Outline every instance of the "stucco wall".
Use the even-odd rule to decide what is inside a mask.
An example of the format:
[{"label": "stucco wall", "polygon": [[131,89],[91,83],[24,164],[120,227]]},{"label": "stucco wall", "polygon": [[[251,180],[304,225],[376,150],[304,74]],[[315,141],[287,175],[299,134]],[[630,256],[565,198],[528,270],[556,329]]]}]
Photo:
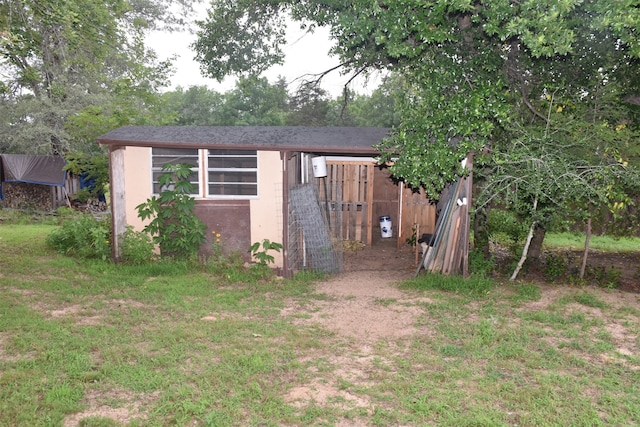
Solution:
[{"label": "stucco wall", "polygon": [[[262,244],[264,238],[272,242],[283,243],[283,216],[282,212],[283,170],[283,163],[278,152],[264,152],[259,152],[258,163],[258,199],[250,201],[251,215],[251,243],[259,242]],[[275,257],[275,267],[283,267],[282,251],[278,253],[270,250],[269,254]]]},{"label": "stucco wall", "polygon": [[[283,167],[279,152],[258,152],[258,198],[249,201],[250,215],[250,241],[246,248],[237,248],[246,253],[250,244],[267,239],[272,242],[283,243],[282,189]],[[127,147],[124,155],[126,206],[126,222],[137,230],[142,230],[145,224],[139,218],[135,207],[144,202],[151,196],[151,149],[143,147]],[[225,207],[232,202],[220,202],[216,207],[216,202],[202,201],[199,205],[201,211],[216,209],[229,210]],[[269,251],[276,258],[273,267],[283,267],[283,261],[282,252]],[[238,230],[240,234],[249,230]]]},{"label": "stucco wall", "polygon": [[151,184],[152,180],[151,173],[151,149],[144,147],[127,147],[125,153],[124,159],[125,177],[125,190],[126,218],[127,224],[140,231],[144,228],[145,223],[138,216],[136,208],[139,204],[144,203],[151,195]]}]

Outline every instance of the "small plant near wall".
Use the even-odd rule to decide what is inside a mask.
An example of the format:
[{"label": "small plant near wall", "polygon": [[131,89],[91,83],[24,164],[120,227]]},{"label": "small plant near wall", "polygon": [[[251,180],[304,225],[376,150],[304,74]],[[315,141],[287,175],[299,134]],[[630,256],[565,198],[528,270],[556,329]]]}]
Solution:
[{"label": "small plant near wall", "polygon": [[195,186],[188,180],[191,173],[190,165],[185,164],[168,164],[163,167],[163,173],[158,179],[159,186],[162,190],[159,196],[153,196],[144,203],[137,206],[138,216],[143,220],[152,219],[143,230],[152,236],[155,243],[159,245],[161,255],[182,259],[194,258],[205,239],[206,225],[194,214],[195,200],[190,194]]},{"label": "small plant near wall", "polygon": [[412,228],[411,236],[406,239],[406,244],[412,247],[415,247],[417,243],[418,237],[417,235],[418,229],[416,225],[413,225]]},{"label": "small plant near wall", "polygon": [[107,260],[111,254],[111,240],[110,221],[108,217],[98,218],[88,214],[81,214],[65,219],[60,227],[49,234],[46,240],[47,245],[58,252],[67,255],[85,259],[98,259]]},{"label": "small plant near wall", "polygon": [[212,243],[211,247],[212,253],[211,258],[218,260],[224,257],[224,249],[221,240],[222,235],[214,230],[211,232],[212,236]]},{"label": "small plant near wall", "polygon": [[136,231],[129,225],[122,236],[121,247],[121,262],[132,265],[144,265],[153,262],[156,256],[154,249],[154,244],[149,234],[143,231]]},{"label": "small plant near wall", "polygon": [[257,261],[257,265],[266,266],[275,262],[275,257],[267,252],[272,251],[280,252],[283,246],[282,244],[276,242],[272,242],[267,239],[263,239],[262,243],[256,242],[252,244],[249,250],[253,258]]}]

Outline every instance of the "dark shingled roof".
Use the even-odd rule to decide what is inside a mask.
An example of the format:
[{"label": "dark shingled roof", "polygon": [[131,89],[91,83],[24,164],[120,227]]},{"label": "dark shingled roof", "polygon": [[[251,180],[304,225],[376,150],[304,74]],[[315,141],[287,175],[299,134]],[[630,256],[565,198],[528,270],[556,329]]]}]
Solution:
[{"label": "dark shingled roof", "polygon": [[105,145],[158,147],[209,148],[229,148],[274,151],[297,151],[344,154],[374,154],[378,152],[373,146],[381,142],[389,133],[390,129],[386,128],[332,127],[263,126],[128,126],[116,129],[98,138],[99,143]]}]

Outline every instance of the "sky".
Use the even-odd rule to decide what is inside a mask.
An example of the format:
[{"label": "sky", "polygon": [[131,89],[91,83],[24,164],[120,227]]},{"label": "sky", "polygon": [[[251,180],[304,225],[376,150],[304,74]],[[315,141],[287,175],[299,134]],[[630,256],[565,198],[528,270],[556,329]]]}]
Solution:
[{"label": "sky", "polygon": [[[284,47],[285,57],[285,63],[281,66],[274,66],[263,74],[271,83],[275,82],[279,76],[284,76],[289,85],[290,92],[294,92],[298,85],[297,79],[306,74],[313,74],[322,72],[339,64],[338,58],[329,57],[328,52],[331,46],[328,29],[324,28],[317,29],[313,34],[305,33],[294,24],[289,28],[287,36],[288,44]],[[159,60],[164,60],[174,55],[178,57],[174,64],[176,72],[171,79],[171,84],[168,90],[172,90],[179,86],[186,88],[196,85],[206,85],[212,89],[222,93],[233,89],[235,80],[228,79],[221,83],[201,75],[199,65],[194,59],[195,53],[188,47],[196,38],[195,34],[183,33],[166,33],[154,32],[147,39],[148,46],[155,50]],[[340,95],[345,84],[350,76],[343,76],[337,69],[324,78],[324,82],[321,86],[331,94],[334,98]],[[361,78],[356,79],[354,84],[350,85],[351,89],[361,94],[370,93],[380,82],[380,76],[375,76],[370,78],[368,82]]]}]

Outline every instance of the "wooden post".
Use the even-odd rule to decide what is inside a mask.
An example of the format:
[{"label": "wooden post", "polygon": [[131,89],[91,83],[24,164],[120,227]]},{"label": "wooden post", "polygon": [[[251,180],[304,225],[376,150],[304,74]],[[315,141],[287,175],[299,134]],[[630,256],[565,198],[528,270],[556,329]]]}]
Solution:
[{"label": "wooden post", "polygon": [[469,254],[469,237],[471,229],[470,222],[470,211],[472,203],[473,181],[473,161],[474,153],[472,152],[468,154],[465,167],[469,169],[469,175],[465,178],[467,203],[465,207],[465,222],[464,231],[462,242],[462,274],[465,278],[469,277],[469,264],[468,260]]},{"label": "wooden post", "polygon": [[283,166],[282,171],[282,180],[283,184],[282,189],[282,201],[283,229],[282,228],[283,233],[282,238],[283,246],[282,250],[283,254],[283,262],[282,271],[283,277],[290,278],[293,276],[293,272],[290,268],[289,263],[289,247],[290,243],[289,234],[290,229],[289,226],[289,176],[290,166],[289,164],[290,158],[295,157],[289,152],[280,152],[280,154]]},{"label": "wooden post", "polygon": [[374,228],[373,224],[373,220],[374,182],[374,170],[375,166],[372,164],[367,164],[367,182],[366,197],[365,201],[368,207],[366,220],[367,228],[367,232],[366,239],[365,243],[370,246],[372,245],[372,233]]},{"label": "wooden post", "polygon": [[122,235],[126,230],[126,224],[125,179],[124,154],[126,147],[118,146],[110,146],[110,194],[112,218],[112,244],[114,261],[119,262],[121,253],[120,240]]}]

